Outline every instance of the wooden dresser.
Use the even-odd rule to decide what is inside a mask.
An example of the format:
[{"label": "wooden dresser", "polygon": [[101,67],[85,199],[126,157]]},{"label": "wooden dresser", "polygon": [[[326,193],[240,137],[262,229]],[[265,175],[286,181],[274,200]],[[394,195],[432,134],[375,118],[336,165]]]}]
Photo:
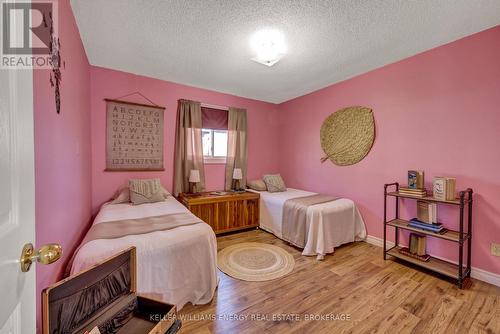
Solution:
[{"label": "wooden dresser", "polygon": [[232,193],[225,195],[214,195],[209,192],[194,194],[189,194],[181,193],[177,199],[191,211],[191,212],[211,226],[216,234],[251,228],[259,226],[259,194],[250,192],[239,193]]}]

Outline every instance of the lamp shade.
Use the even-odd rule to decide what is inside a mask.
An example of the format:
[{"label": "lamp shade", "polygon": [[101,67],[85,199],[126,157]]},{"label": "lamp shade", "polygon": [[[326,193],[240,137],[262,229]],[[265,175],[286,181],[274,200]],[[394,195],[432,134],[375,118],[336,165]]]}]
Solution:
[{"label": "lamp shade", "polygon": [[189,182],[196,183],[200,182],[200,175],[199,170],[194,169],[190,171]]},{"label": "lamp shade", "polygon": [[233,179],[241,180],[243,178],[242,171],[240,168],[235,168],[233,171]]}]

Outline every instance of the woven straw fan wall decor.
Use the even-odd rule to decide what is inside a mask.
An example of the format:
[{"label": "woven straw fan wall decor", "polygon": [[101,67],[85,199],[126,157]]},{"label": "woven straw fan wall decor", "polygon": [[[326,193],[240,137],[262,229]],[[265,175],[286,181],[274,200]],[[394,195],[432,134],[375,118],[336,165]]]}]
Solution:
[{"label": "woven straw fan wall decor", "polygon": [[362,160],[370,151],[374,141],[375,135],[375,124],[372,109],[366,107],[356,106],[351,106],[336,111],[326,118],[321,127],[320,134],[321,146],[326,155],[320,160],[323,162],[329,159],[335,164],[341,166],[353,165]]}]

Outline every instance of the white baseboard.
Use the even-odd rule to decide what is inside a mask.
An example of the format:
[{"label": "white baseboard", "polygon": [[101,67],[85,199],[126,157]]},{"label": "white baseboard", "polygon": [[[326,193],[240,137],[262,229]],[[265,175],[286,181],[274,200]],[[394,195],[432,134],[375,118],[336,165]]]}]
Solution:
[{"label": "white baseboard", "polygon": [[[491,284],[500,287],[500,274],[496,274],[476,267],[471,267],[471,277]],[[364,241],[375,246],[383,247],[383,239],[369,235]],[[445,258],[437,256],[433,256],[439,259],[457,264],[459,264],[455,261],[451,261]],[[394,242],[387,241],[387,245],[389,248],[394,246]]]},{"label": "white baseboard", "polygon": [[[382,247],[383,247],[383,239],[369,235],[368,234],[364,242],[366,242],[375,246]],[[394,243],[390,241],[387,241],[387,246],[389,247],[393,247],[394,245]]]}]

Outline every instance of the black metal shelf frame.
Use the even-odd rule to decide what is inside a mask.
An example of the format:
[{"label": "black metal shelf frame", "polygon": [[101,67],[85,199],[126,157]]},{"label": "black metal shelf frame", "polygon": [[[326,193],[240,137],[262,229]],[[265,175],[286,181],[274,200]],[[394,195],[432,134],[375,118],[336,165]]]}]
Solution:
[{"label": "black metal shelf frame", "polygon": [[[457,284],[462,290],[465,278],[470,277],[471,271],[472,226],[472,216],[473,190],[469,188],[464,191],[459,191],[459,238],[456,242],[458,245],[458,265],[455,265],[457,273],[453,278],[457,280]],[[387,219],[387,206],[388,188],[395,187],[396,194],[399,190],[399,182],[384,184],[384,243],[383,247],[384,253],[384,260],[388,259],[386,255],[395,256],[387,253],[395,249],[399,246],[399,231],[400,227],[386,224],[394,219]],[[395,219],[400,219],[399,212],[400,198],[413,199],[417,200],[421,198],[410,197],[404,195],[400,196],[391,192],[391,196],[395,197]],[[394,246],[387,250],[387,226],[391,226],[395,229]],[[435,272],[439,272],[439,270],[435,270],[432,265],[426,265],[426,261],[420,264],[416,261],[409,261],[402,257],[397,257],[398,259],[418,265]],[[464,268],[464,244],[467,243],[467,254],[466,265]],[[464,230],[465,208],[467,205],[467,231]],[[440,201],[434,202],[447,205],[453,204]],[[432,200],[432,198],[422,198],[424,200]],[[436,236],[428,235],[431,237],[438,237]]]}]

